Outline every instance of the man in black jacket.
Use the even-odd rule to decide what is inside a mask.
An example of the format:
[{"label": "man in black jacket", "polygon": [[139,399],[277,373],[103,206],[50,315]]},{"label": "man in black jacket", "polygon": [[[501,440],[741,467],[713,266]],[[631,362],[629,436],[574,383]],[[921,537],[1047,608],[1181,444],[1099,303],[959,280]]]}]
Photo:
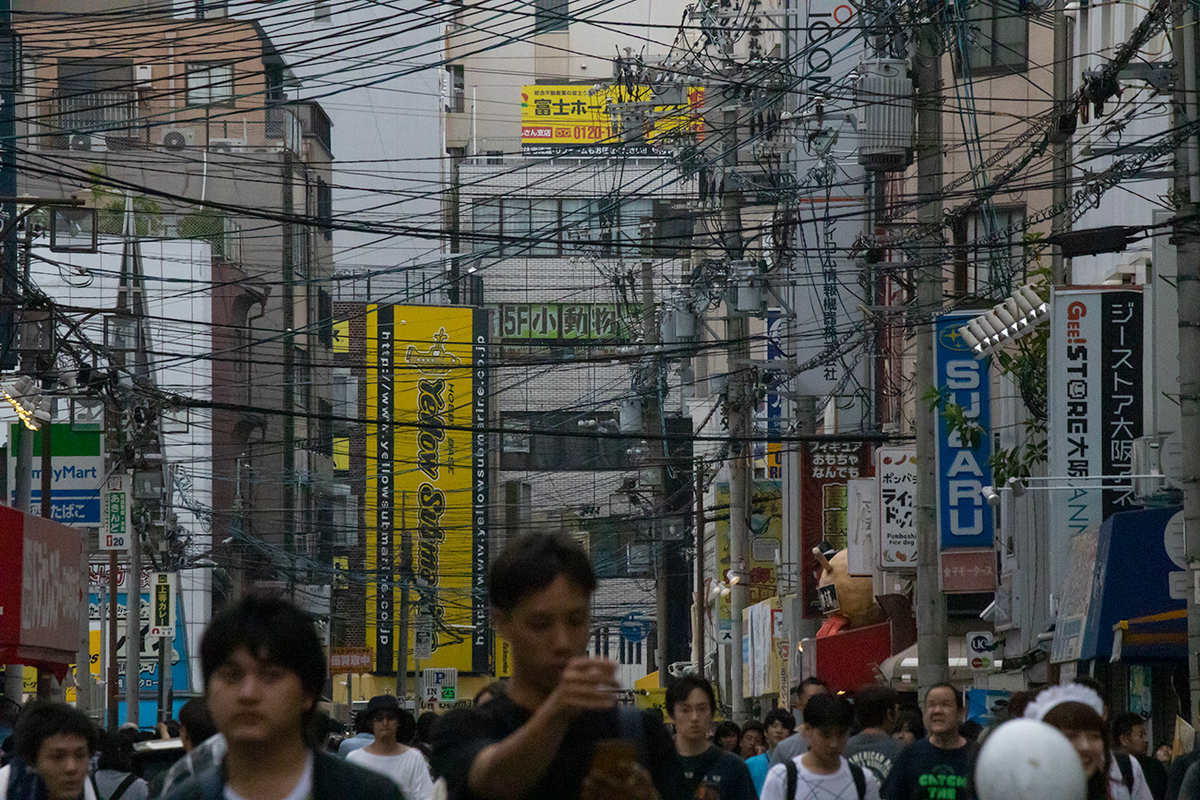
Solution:
[{"label": "man in black jacket", "polygon": [[198,773],[165,796],[164,800],[357,800],[361,798],[403,800],[396,783],[323,752],[306,740],[305,731],[314,713],[326,675],[324,653],[311,619],[301,610],[283,599],[249,596],[217,615],[206,631],[201,642],[201,659],[209,712],[228,745],[222,761]]}]

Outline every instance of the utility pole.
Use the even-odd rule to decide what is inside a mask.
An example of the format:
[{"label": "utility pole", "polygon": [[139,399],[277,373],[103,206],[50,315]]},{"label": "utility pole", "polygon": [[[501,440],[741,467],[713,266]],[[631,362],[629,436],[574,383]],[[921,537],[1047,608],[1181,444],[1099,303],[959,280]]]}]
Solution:
[{"label": "utility pole", "polygon": [[[747,604],[746,560],[749,537],[751,474],[749,437],[751,433],[750,390],[747,371],[750,359],[748,315],[732,310],[727,302],[726,338],[730,375],[727,390],[728,413],[730,440],[730,497],[729,501],[731,626],[733,642],[731,648],[731,703],[734,722],[745,722],[743,642],[743,612]],[[723,159],[725,190],[721,200],[721,235],[726,258],[731,264],[741,260],[744,248],[741,230],[741,197],[733,185],[738,162],[739,116],[735,98],[721,96],[722,107],[720,132],[723,137]]]},{"label": "utility pole", "polygon": [[396,697],[403,704],[407,694],[407,676],[409,656],[408,646],[409,634],[409,614],[412,544],[407,525],[406,505],[407,491],[401,491],[400,533],[401,537],[401,573],[400,577],[401,597],[398,624],[399,630],[396,649],[397,655]]},{"label": "utility pole", "polygon": [[[918,397],[935,382],[934,357],[934,318],[942,305],[942,265],[931,257],[942,246],[942,192],[943,188],[941,42],[935,19],[921,25],[916,34],[917,111],[918,115],[917,165],[918,223],[935,231],[920,242],[918,256],[923,265],[915,271],[916,297],[912,317],[916,332],[916,354],[915,383]],[[916,451],[918,471],[916,494],[916,527],[918,542],[916,609],[918,640],[918,688],[922,698],[929,687],[949,679],[946,600],[939,583],[939,533],[937,525],[936,422],[935,412],[923,407],[918,399],[915,414]]]},{"label": "utility pole", "polygon": [[[1194,133],[1182,139],[1176,150],[1174,188],[1176,213],[1172,238],[1177,250],[1181,461],[1181,480],[1184,496],[1185,556],[1194,575],[1200,567],[1200,379],[1196,367],[1200,362],[1200,229],[1194,215],[1200,196],[1200,181],[1195,156],[1198,136]],[[1196,11],[1190,2],[1175,0],[1172,4],[1172,47],[1175,66],[1175,127],[1194,125],[1197,121]],[[1194,592],[1188,592],[1187,604],[1190,711],[1193,726],[1200,718],[1200,605]]]},{"label": "utility pole", "polygon": [[704,592],[706,519],[704,506],[705,486],[705,468],[703,459],[696,458],[694,462],[694,494],[693,498],[695,523],[694,556],[694,588],[692,658],[695,665],[695,674],[703,678],[705,674],[704,663],[705,652],[704,643]]},{"label": "utility pole", "polygon": [[656,653],[660,687],[667,686],[667,637],[666,632],[667,606],[666,542],[663,537],[665,505],[662,496],[665,486],[665,445],[662,435],[662,411],[660,397],[660,354],[656,351],[660,342],[654,286],[653,238],[654,226],[653,217],[642,217],[640,230],[643,249],[641,268],[641,291],[643,346],[643,360],[639,366],[642,371],[643,431],[647,447],[643,457],[650,467],[642,473],[652,475],[649,511],[649,532],[654,541],[657,621],[656,626]]},{"label": "utility pole", "polygon": [[[1054,0],[1053,19],[1053,102],[1055,119],[1052,124],[1056,129],[1060,120],[1065,119],[1068,113],[1073,120],[1075,111],[1066,109],[1068,99],[1070,62],[1068,61],[1069,35],[1065,10],[1066,0]],[[1052,205],[1055,209],[1064,207],[1069,190],[1070,166],[1070,135],[1060,130],[1052,140],[1053,173],[1052,190]],[[1063,285],[1069,282],[1061,245],[1056,243],[1052,245],[1052,284]],[[1068,214],[1064,212],[1055,216],[1051,221],[1052,236],[1057,236],[1069,229]]]}]

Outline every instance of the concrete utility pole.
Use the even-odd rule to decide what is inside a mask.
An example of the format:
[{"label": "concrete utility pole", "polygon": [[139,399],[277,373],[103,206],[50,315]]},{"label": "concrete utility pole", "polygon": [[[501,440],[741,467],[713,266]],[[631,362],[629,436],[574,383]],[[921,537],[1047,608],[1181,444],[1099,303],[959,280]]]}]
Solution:
[{"label": "concrete utility pole", "polygon": [[667,594],[666,542],[663,538],[665,506],[663,495],[666,486],[665,463],[666,451],[662,430],[663,424],[660,397],[660,354],[655,350],[660,342],[654,285],[653,241],[655,225],[652,217],[643,217],[641,221],[641,237],[643,248],[641,275],[642,324],[644,345],[643,378],[647,383],[643,388],[643,432],[648,450],[643,456],[651,468],[644,472],[654,475],[651,491],[650,520],[655,542],[656,622],[656,655],[660,687],[666,687],[668,661],[666,628],[668,601]]},{"label": "concrete utility pole", "polygon": [[[747,588],[746,561],[749,537],[751,478],[751,412],[747,370],[750,358],[748,316],[730,309],[727,302],[726,340],[730,374],[727,389],[729,431],[731,440],[729,510],[731,605],[731,703],[734,722],[742,723],[746,718],[745,699],[743,695],[743,612],[747,604]],[[741,259],[743,252],[740,194],[733,188],[738,161],[739,117],[735,99],[720,97],[727,105],[721,110],[725,193],[722,198],[721,233],[726,257],[731,263]]]},{"label": "concrete utility pole", "polygon": [[[1182,141],[1176,149],[1174,183],[1176,210],[1173,240],[1177,250],[1180,386],[1181,481],[1184,494],[1185,555],[1193,573],[1200,568],[1200,374],[1196,371],[1200,360],[1200,223],[1193,217],[1200,197],[1200,175],[1196,161],[1197,136],[1193,134]],[[1175,126],[1193,125],[1197,120],[1196,12],[1191,2],[1175,0],[1172,4],[1172,49],[1175,66]],[[1193,726],[1200,718],[1200,605],[1194,592],[1189,592],[1187,601],[1190,710]]]},{"label": "concrete utility pole", "polygon": [[[1056,118],[1053,124],[1057,125],[1068,101],[1070,64],[1068,58],[1070,42],[1065,11],[1066,0],[1054,0],[1053,81],[1053,100]],[[1052,144],[1053,167],[1052,204],[1056,209],[1064,206],[1069,191],[1070,136],[1058,136]],[[1069,280],[1061,245],[1056,243],[1052,247],[1052,282],[1057,285],[1066,284]],[[1057,215],[1051,220],[1052,235],[1057,235],[1069,229],[1068,216],[1066,212]]]},{"label": "concrete utility pole", "polygon": [[[916,50],[918,134],[916,149],[917,165],[918,223],[935,231],[921,241],[918,256],[926,265],[918,268],[915,273],[916,295],[913,317],[916,330],[916,356],[915,385],[918,398],[935,383],[934,356],[934,317],[942,305],[942,268],[939,260],[931,257],[942,247],[943,189],[941,43],[935,20],[921,25],[917,33]],[[929,687],[949,679],[946,599],[939,587],[939,533],[937,525],[936,416],[918,399],[915,414],[916,449],[918,472],[916,492],[916,528],[918,540],[916,615],[918,634],[918,689],[922,698]]]}]

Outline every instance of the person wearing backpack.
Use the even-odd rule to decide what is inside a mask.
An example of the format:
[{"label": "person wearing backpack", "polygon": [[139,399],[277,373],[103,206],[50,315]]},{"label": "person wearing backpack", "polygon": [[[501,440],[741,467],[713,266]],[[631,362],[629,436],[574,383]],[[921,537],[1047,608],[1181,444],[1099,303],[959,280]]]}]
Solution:
[{"label": "person wearing backpack", "polygon": [[1135,800],[1164,800],[1168,776],[1165,768],[1155,759],[1147,757],[1148,741],[1145,721],[1139,713],[1126,712],[1116,716],[1112,723],[1112,736],[1113,758],[1120,778],[1118,786],[1114,786],[1109,790],[1115,800],[1124,800],[1129,797]]},{"label": "person wearing backpack", "polygon": [[666,709],[675,727],[675,742],[687,789],[687,797],[697,800],[756,800],[757,796],[747,765],[734,754],[714,743],[709,737],[713,725],[716,703],[714,690],[708,681],[698,675],[686,675],[668,686],[665,699]]},{"label": "person wearing backpack", "polygon": [[132,736],[136,736],[137,731],[123,731],[113,732],[105,731],[100,734],[97,766],[94,778],[100,800],[148,800],[149,791],[147,782],[133,773],[133,756],[134,752]]},{"label": "person wearing backpack", "polygon": [[880,800],[880,784],[871,772],[849,762],[843,755],[853,720],[853,709],[845,698],[824,693],[809,699],[804,711],[803,733],[809,746],[806,753],[771,768],[763,785],[759,800]]}]

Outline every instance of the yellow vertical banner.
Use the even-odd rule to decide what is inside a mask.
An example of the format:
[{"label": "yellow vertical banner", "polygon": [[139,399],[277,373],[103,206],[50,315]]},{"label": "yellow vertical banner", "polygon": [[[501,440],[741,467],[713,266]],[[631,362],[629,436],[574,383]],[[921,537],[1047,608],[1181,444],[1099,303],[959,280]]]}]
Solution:
[{"label": "yellow vertical banner", "polygon": [[[428,306],[369,306],[367,321],[367,459],[367,644],[374,649],[376,672],[396,671],[398,648],[394,636],[403,582],[409,581],[411,603],[408,651],[411,660],[416,654],[416,631],[430,631],[429,653],[420,666],[479,672],[490,672],[495,656],[485,594],[489,493],[488,448],[487,321],[483,311],[464,307]],[[406,540],[411,546],[411,573],[406,573],[402,561]]]}]

